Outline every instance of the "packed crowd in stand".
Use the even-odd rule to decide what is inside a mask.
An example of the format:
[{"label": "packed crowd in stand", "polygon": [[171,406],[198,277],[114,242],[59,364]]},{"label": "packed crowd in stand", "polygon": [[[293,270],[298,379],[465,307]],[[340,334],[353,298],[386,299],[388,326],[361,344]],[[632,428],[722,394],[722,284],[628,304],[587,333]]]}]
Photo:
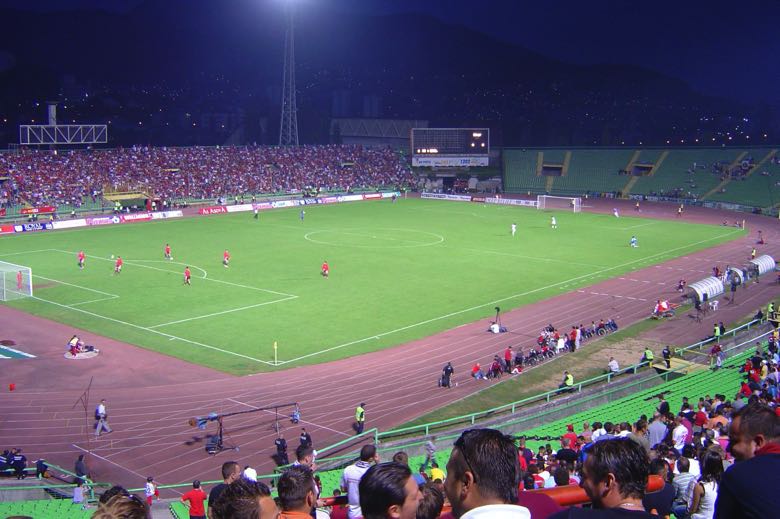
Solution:
[{"label": "packed crowd in stand", "polygon": [[139,147],[92,151],[24,151],[17,153],[0,154],[0,177],[10,177],[10,181],[0,185],[0,206],[65,204],[79,207],[86,198],[98,201],[104,190],[119,191],[141,190],[152,196],[167,200],[190,199],[206,199],[233,195],[299,191],[309,188],[341,189],[409,185],[412,181],[410,167],[401,155],[388,148],[369,148],[353,145],[289,147],[189,147],[185,148]]}]

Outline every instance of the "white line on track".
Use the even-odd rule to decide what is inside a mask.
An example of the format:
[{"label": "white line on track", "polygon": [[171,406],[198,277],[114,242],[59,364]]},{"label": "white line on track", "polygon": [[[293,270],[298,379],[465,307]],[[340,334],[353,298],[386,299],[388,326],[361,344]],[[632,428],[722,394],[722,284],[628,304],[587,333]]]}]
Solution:
[{"label": "white line on track", "polygon": [[123,470],[133,473],[141,478],[145,479],[149,475],[144,475],[137,472],[133,470],[123,466],[115,462],[97,454],[93,450],[91,451],[83,448],[75,444],[70,444],[75,448],[83,452],[100,459],[117,467]]},{"label": "white line on track", "polygon": [[250,309],[272,304],[278,303],[297,298],[299,296],[293,296],[284,298],[261,303],[241,307],[203,315],[154,325],[147,328],[152,329],[201,319],[202,319]]},{"label": "white line on track", "polygon": [[[298,420],[302,423],[308,424],[312,426],[324,429],[348,437],[354,436],[338,430],[322,425],[304,420]],[[254,409],[259,409],[259,408],[251,404],[246,403],[232,398],[227,398],[228,401]],[[267,413],[274,414],[277,414],[272,411],[268,410],[263,410]]]},{"label": "white line on track", "polygon": [[279,364],[287,364],[346,347],[387,336],[410,329],[461,314],[487,307],[491,307],[497,304],[548,289],[579,281],[620,268],[647,261],[653,258],[670,254],[677,251],[722,238],[742,231],[736,230],[730,232],[671,249],[637,259],[621,264],[605,268],[553,284],[544,286],[531,290],[508,296],[468,308],[422,321],[378,334],[351,341],[335,346],[287,360],[279,361]]},{"label": "white line on track", "polygon": [[179,340],[183,342],[208,349],[250,360],[268,365],[272,365],[273,363],[210,345],[187,339],[155,330],[142,326],[92,312],[78,308],[74,308],[63,304],[33,296],[34,299],[57,306],[68,309],[98,318],[124,325],[133,328],[145,331],[172,339]]}]

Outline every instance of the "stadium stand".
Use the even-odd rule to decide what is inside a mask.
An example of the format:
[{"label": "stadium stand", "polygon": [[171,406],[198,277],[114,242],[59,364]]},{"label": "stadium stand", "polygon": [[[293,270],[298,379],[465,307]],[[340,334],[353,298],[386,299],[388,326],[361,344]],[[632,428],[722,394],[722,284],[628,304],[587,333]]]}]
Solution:
[{"label": "stadium stand", "polygon": [[[780,199],[780,163],[777,159],[777,151],[771,148],[676,148],[664,149],[574,148],[570,149],[530,148],[528,149],[504,149],[504,190],[509,193],[547,193],[561,195],[638,195],[725,202],[765,208],[777,204]],[[560,170],[560,175],[543,175],[544,164],[550,174]]]},{"label": "stadium stand", "polygon": [[151,197],[174,201],[281,192],[299,192],[307,188],[321,188],[327,190],[410,185],[413,180],[411,170],[403,156],[388,148],[377,149],[346,145],[304,146],[292,148],[268,147],[197,147],[187,148],[139,147],[94,151],[28,151],[0,154],[0,176],[8,176],[12,180],[2,184],[2,205],[13,209],[21,205],[41,206],[51,204],[79,208],[86,203],[99,204],[104,191],[139,191]]},{"label": "stadium stand", "polygon": [[42,500],[0,502],[0,517],[23,516],[32,517],[36,519],[79,519],[91,517],[94,510],[82,510],[81,505],[74,504],[68,500],[56,499]]}]

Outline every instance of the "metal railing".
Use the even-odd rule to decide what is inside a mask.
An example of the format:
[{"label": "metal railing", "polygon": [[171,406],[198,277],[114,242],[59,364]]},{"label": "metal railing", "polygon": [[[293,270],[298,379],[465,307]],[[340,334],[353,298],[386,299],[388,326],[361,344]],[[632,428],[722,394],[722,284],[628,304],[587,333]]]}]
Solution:
[{"label": "metal railing", "polygon": [[717,341],[717,342],[721,342],[725,337],[730,336],[735,337],[738,331],[749,331],[751,327],[758,326],[767,322],[766,318],[754,319],[723,334],[719,337],[711,337],[685,347],[675,349],[674,354],[683,359],[686,353],[696,354],[702,347]]}]

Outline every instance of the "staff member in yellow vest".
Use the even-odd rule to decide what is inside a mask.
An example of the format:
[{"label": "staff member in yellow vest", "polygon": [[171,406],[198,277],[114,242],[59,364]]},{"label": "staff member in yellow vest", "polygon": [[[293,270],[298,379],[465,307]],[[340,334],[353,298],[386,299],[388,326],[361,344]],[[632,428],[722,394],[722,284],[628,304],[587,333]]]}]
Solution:
[{"label": "staff member in yellow vest", "polygon": [[356,425],[356,430],[357,434],[363,433],[365,421],[365,408],[364,410],[365,403],[361,403],[356,409],[355,415]]}]

